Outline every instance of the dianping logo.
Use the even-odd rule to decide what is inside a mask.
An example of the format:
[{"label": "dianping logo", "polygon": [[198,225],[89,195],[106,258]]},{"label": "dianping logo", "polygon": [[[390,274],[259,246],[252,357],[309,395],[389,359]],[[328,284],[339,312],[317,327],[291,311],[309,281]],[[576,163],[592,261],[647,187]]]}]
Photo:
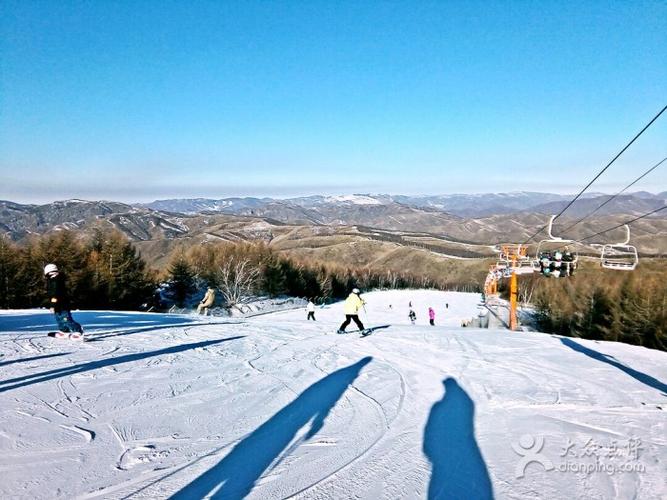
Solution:
[{"label": "dianping logo", "polygon": [[518,443],[511,444],[513,450],[522,458],[517,464],[515,470],[515,474],[516,478],[520,478],[524,477],[526,467],[531,463],[537,463],[541,465],[545,471],[550,471],[554,469],[552,461],[541,453],[545,442],[544,437],[540,436],[536,439],[533,435],[525,434],[520,438]]}]

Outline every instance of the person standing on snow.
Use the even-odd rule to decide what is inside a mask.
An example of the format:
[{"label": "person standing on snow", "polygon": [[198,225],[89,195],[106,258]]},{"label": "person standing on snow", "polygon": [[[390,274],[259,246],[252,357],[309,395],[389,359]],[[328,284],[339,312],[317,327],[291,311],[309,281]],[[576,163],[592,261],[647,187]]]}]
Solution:
[{"label": "person standing on snow", "polygon": [[197,313],[202,315],[202,310],[204,315],[208,315],[210,307],[215,303],[216,294],[215,293],[215,289],[212,287],[208,287],[206,294],[200,302],[197,308]]},{"label": "person standing on snow", "polygon": [[358,316],[360,309],[364,306],[365,302],[360,297],[360,291],[358,288],[354,288],[347,298],[344,303],[344,312],[346,316],[345,320],[341,325],[337,333],[345,333],[346,328],[352,320],[354,321],[360,331],[364,330],[364,327]]},{"label": "person standing on snow", "polygon": [[411,308],[410,307],[409,314],[409,318],[411,322],[412,325],[414,325],[416,321],[416,315],[415,311]]},{"label": "person standing on snow", "polygon": [[64,337],[68,336],[74,339],[83,339],[83,330],[80,324],[73,319],[70,310],[69,299],[66,286],[66,278],[64,273],[60,272],[55,264],[47,264],[44,268],[44,274],[46,281],[46,288],[48,301],[50,309],[54,314],[59,330],[55,337]]},{"label": "person standing on snow", "polygon": [[434,326],[435,314],[435,312],[433,308],[431,307],[429,307],[428,312],[429,318],[429,322],[431,326]]},{"label": "person standing on snow", "polygon": [[307,320],[313,319],[311,320],[316,321],[315,316],[315,305],[311,298],[309,300],[307,306]]}]

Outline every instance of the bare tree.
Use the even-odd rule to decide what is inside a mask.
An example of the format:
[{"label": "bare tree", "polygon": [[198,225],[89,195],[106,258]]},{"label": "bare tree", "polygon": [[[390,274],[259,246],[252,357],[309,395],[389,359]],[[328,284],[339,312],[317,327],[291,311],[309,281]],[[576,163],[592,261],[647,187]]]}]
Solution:
[{"label": "bare tree", "polygon": [[319,286],[322,292],[322,296],[324,300],[331,296],[332,290],[332,281],[330,276],[324,273],[319,273],[318,280]]},{"label": "bare tree", "polygon": [[230,260],[220,266],[217,273],[219,289],[229,307],[234,307],[241,311],[240,305],[246,303],[250,298],[251,293],[255,290],[258,284],[260,276],[260,272],[259,268],[252,265],[249,259],[242,259],[236,261]]},{"label": "bare tree", "polygon": [[396,289],[397,287],[397,283],[399,278],[398,274],[393,272],[389,269],[387,271],[387,287],[391,289]]},{"label": "bare tree", "polygon": [[431,281],[429,277],[425,275],[422,275],[421,280],[421,288],[429,288],[431,285]]},{"label": "bare tree", "polygon": [[532,276],[522,279],[518,280],[518,298],[520,303],[526,304],[530,304],[532,299],[533,294],[536,288],[538,281]]}]

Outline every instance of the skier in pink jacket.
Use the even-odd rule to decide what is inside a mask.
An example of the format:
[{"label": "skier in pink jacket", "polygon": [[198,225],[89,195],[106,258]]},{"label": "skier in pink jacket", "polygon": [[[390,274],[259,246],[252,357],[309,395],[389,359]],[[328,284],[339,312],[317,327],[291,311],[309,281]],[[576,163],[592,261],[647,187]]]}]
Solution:
[{"label": "skier in pink jacket", "polygon": [[428,312],[430,325],[433,326],[434,326],[435,314],[435,312],[433,308],[431,307],[429,307]]}]

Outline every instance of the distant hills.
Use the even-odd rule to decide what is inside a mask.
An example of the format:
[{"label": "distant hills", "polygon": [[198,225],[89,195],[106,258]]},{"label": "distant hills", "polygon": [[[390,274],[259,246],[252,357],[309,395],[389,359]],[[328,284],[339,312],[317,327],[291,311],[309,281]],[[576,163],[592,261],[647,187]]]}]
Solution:
[{"label": "distant hills", "polygon": [[[95,227],[114,228],[126,234],[150,261],[159,265],[174,245],[188,245],[211,241],[243,241],[262,240],[282,251],[308,258],[345,263],[394,262],[393,268],[414,259],[414,252],[427,252],[446,258],[477,258],[494,256],[492,245],[504,242],[523,242],[547,222],[549,214],[558,213],[570,200],[572,196],[544,193],[519,192],[498,194],[423,196],[375,195],[314,196],[286,199],[258,198],[190,199],[160,200],[146,204],[130,204],[102,201],[67,200],[41,205],[21,204],[0,200],[0,233],[16,241],[38,234],[67,229],[88,233]],[[583,238],[665,205],[667,192],[656,194],[640,192],[620,196],[564,235],[558,231],[594,210],[609,199],[608,195],[592,194],[577,201],[557,222],[553,233],[573,239]],[[667,211],[636,222],[632,227],[632,242],[644,254],[661,255],[667,254]],[[618,230],[589,242],[598,243],[622,240],[624,231]]]},{"label": "distant hills", "polygon": [[[141,206],[157,210],[191,214],[205,212],[217,212],[241,215],[257,215],[274,216],[279,219],[288,217],[306,220],[320,219],[324,223],[331,223],[335,213],[342,208],[348,211],[354,207],[367,212],[372,212],[374,207],[397,205],[450,214],[465,218],[482,217],[530,211],[545,214],[560,211],[574,196],[524,191],[508,193],[462,194],[416,196],[363,194],[339,196],[314,196],[285,199],[260,198],[184,199],[158,200]],[[637,192],[631,194],[619,196],[600,211],[601,215],[644,213],[667,203],[667,192],[656,194]],[[584,216],[612,196],[599,193],[585,195],[567,210],[570,217]]]}]

